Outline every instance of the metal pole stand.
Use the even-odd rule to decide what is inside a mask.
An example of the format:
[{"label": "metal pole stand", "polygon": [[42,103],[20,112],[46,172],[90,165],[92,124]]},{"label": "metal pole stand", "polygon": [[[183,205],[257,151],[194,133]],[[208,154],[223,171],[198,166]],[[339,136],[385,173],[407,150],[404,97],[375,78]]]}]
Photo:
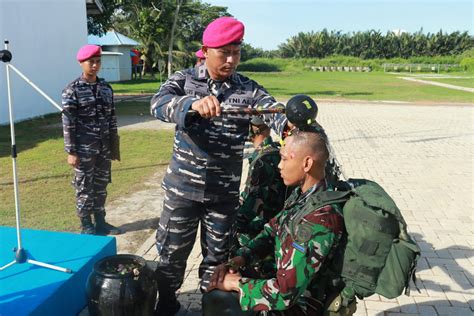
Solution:
[{"label": "metal pole stand", "polygon": [[10,128],[11,136],[11,149],[13,172],[15,203],[16,224],[17,240],[17,247],[13,249],[15,256],[14,260],[4,266],[0,267],[0,271],[4,270],[13,265],[27,263],[67,273],[72,273],[72,269],[64,268],[35,260],[29,259],[29,253],[22,246],[20,219],[20,210],[19,195],[17,174],[16,161],[17,153],[16,148],[12,101],[9,70],[11,69],[17,73],[22,78],[50,102],[62,112],[62,108],[58,105],[48,96],[24,75],[10,63],[12,55],[8,50],[8,40],[5,40],[5,50],[0,51],[0,60],[5,63],[7,82],[7,87],[9,111]]}]

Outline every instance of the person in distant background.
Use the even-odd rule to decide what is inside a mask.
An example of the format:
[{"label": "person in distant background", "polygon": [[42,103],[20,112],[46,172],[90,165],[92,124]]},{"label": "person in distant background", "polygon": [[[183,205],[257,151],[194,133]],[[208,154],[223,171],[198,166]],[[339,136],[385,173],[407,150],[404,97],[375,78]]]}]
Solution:
[{"label": "person in distant background", "polygon": [[131,57],[132,71],[132,79],[137,79],[138,76],[141,80],[141,62],[140,64],[141,58],[141,53],[136,49],[132,49],[130,53]]},{"label": "person in distant background", "polygon": [[205,56],[201,49],[199,49],[199,50],[195,52],[195,56],[197,57],[196,63],[195,65],[196,67],[202,65],[205,61],[206,57]]}]

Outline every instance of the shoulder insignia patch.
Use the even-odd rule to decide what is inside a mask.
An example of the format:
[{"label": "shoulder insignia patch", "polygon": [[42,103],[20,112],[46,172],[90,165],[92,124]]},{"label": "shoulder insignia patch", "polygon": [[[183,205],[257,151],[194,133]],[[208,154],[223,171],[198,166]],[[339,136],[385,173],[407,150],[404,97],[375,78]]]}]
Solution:
[{"label": "shoulder insignia patch", "polygon": [[312,225],[303,221],[296,228],[295,241],[301,244],[303,244],[307,242],[311,239],[312,233]]}]

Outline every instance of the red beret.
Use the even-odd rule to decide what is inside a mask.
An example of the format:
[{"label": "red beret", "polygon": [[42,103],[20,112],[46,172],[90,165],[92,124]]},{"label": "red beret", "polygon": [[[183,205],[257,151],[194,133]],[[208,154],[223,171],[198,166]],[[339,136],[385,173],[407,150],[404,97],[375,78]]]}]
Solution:
[{"label": "red beret", "polygon": [[204,59],[206,58],[204,54],[200,48],[199,50],[195,52],[195,55],[197,58]]},{"label": "red beret", "polygon": [[203,40],[202,38],[203,45],[212,48],[216,48],[224,46],[233,43],[241,43],[243,39],[244,33],[244,27],[243,23],[231,17],[222,17],[215,20],[208,25],[205,30],[203,34]]},{"label": "red beret", "polygon": [[96,45],[83,45],[79,50],[76,57],[79,62],[82,62],[91,58],[92,57],[100,57],[101,55],[101,47]]}]

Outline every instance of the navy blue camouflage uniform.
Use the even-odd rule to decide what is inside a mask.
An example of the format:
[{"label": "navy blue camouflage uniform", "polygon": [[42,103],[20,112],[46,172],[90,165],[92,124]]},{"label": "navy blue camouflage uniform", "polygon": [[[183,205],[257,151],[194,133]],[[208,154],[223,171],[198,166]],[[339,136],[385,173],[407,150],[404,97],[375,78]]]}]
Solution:
[{"label": "navy blue camouflage uniform", "polygon": [[[210,78],[205,64],[196,67],[177,72],[164,83],[151,101],[151,112],[153,116],[165,122],[176,123],[173,155],[162,185],[166,193],[157,234],[157,246],[159,257],[157,274],[160,296],[174,297],[174,293],[182,284],[187,260],[194,243],[199,222],[201,222],[201,245],[203,257],[199,270],[202,289],[206,288],[215,266],[227,260],[231,243],[231,230],[239,204],[239,190],[241,175],[244,143],[248,135],[250,117],[242,115],[226,115],[205,119],[197,115],[187,115],[193,103],[201,98],[212,95],[216,96],[222,107],[270,107],[276,103],[275,99],[262,87],[255,82],[239,74],[235,73],[225,81],[215,81]],[[269,114],[264,117],[265,122],[280,135],[287,121],[285,116],[280,114]]]},{"label": "navy blue camouflage uniform", "polygon": [[79,165],[74,168],[75,175],[72,183],[76,191],[76,214],[81,218],[100,213],[105,214],[105,203],[107,195],[106,187],[111,180],[110,136],[117,133],[117,122],[113,98],[113,91],[110,85],[100,78],[94,83],[89,83],[81,76],[69,84],[62,92],[62,100],[63,110],[69,114],[70,118],[63,114],[62,118],[65,149],[68,154],[76,154],[79,158]]}]

